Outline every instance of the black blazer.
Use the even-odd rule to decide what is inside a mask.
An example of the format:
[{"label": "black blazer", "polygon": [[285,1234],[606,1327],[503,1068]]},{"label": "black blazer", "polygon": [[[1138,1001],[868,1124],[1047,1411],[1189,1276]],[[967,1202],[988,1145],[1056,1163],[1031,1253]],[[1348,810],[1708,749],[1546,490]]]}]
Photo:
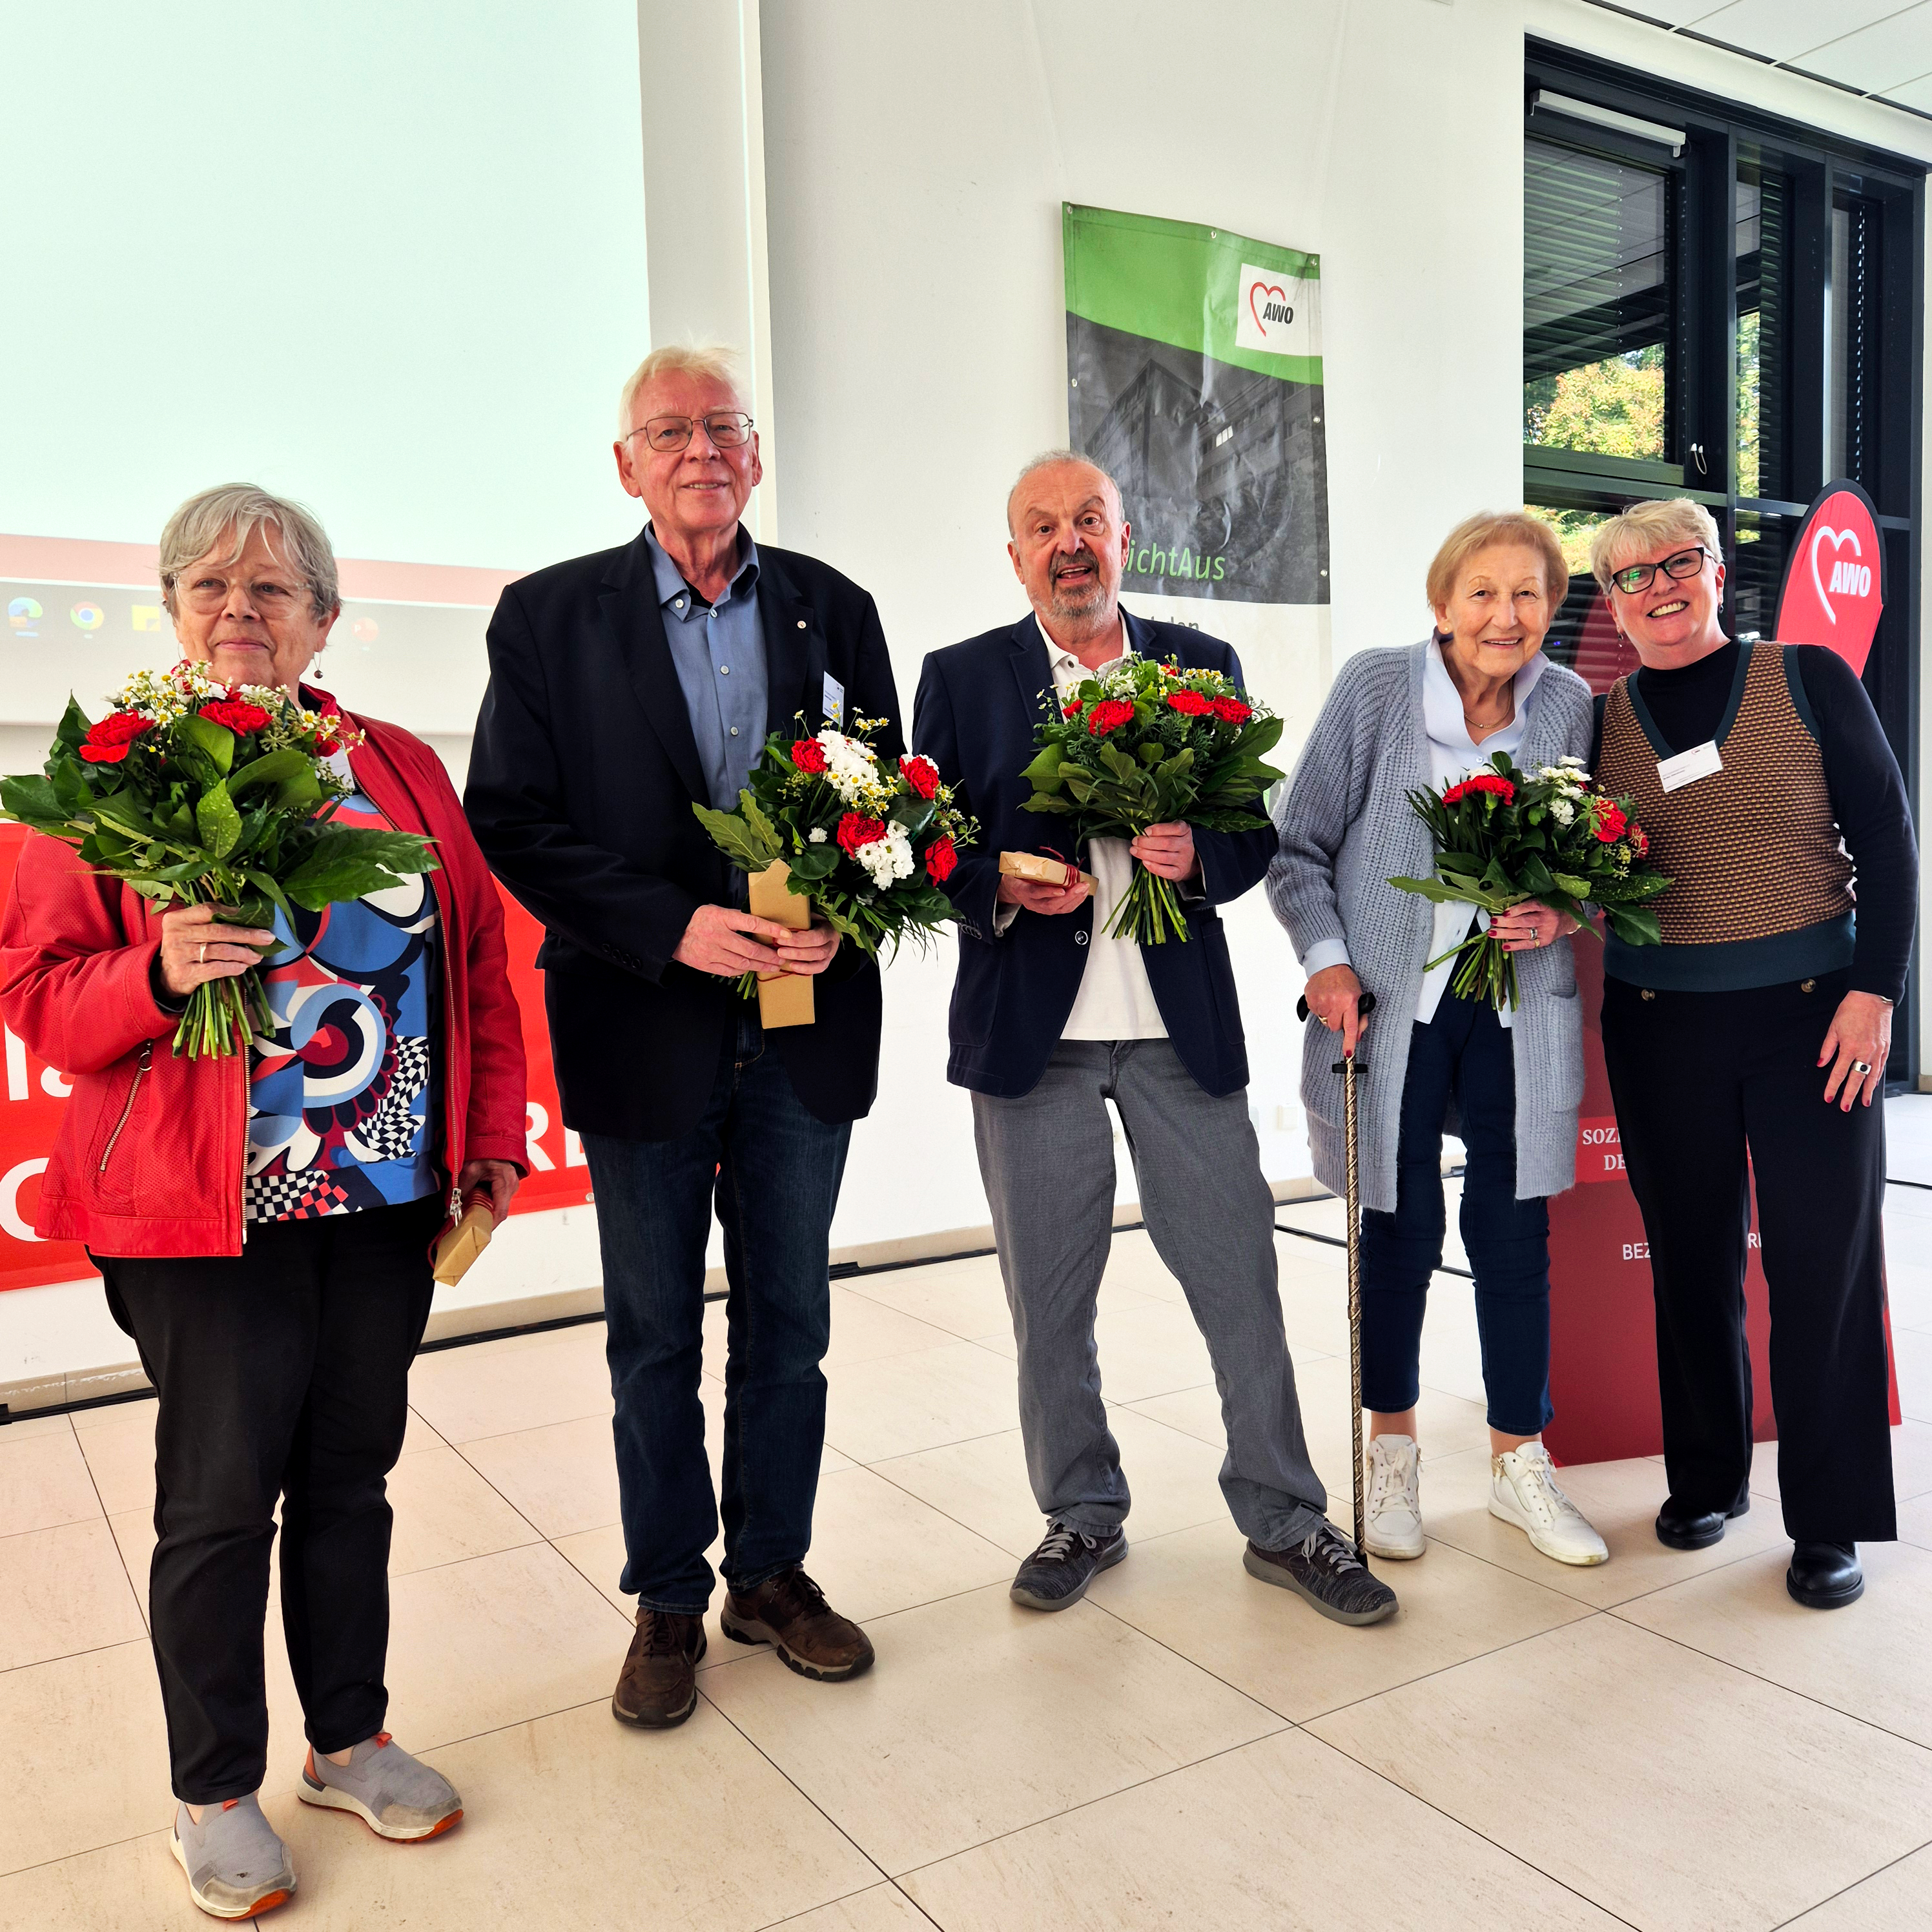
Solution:
[{"label": "black blazer", "polygon": [[[490,677],[478,717],[465,796],[466,813],[493,869],[548,931],[538,956],[565,1122],[578,1130],[658,1142],[690,1131],[712,1092],[727,1028],[741,1005],[734,983],[688,968],[671,957],[698,904],[731,903],[730,870],[691,809],[709,800],[688,711],[668,641],[643,535],[628,546],[568,561],[527,575],[506,588],[488,629]],[[893,676],[874,599],[835,570],[804,555],[760,544],[758,595],[766,656],[770,728],[782,729],[796,712],[818,730],[826,673],[844,686],[844,715],[891,719],[876,741],[883,754],[902,750]],[[770,1035],[802,1104],[829,1124],[862,1118],[876,1093],[881,1004],[878,968],[848,942],[815,986],[816,1023]]]},{"label": "black blazer", "polygon": [[[1034,755],[1034,728],[1055,700],[1048,658],[1034,617],[931,653],[926,659],[915,706],[914,748],[932,758],[982,825],[980,842],[965,854],[945,888],[961,914],[958,967],[950,1012],[950,1081],[991,1096],[1022,1096],[1037,1084],[1068,1018],[1084,972],[1094,917],[1090,899],[1070,914],[1050,918],[1022,911],[998,938],[992,925],[1000,851],[1066,846],[1064,821],[1020,809],[1032,788],[1018,775]],[[1236,898],[1262,880],[1278,842],[1272,827],[1241,834],[1195,830],[1203,872],[1186,908],[1190,938],[1142,948],[1155,1000],[1178,1056],[1202,1089],[1218,1096],[1242,1088],[1248,1079],[1244,1040],[1225,934],[1215,908]],[[1187,627],[1142,620],[1123,611],[1129,639],[1138,654],[1241,677],[1232,647]]]}]

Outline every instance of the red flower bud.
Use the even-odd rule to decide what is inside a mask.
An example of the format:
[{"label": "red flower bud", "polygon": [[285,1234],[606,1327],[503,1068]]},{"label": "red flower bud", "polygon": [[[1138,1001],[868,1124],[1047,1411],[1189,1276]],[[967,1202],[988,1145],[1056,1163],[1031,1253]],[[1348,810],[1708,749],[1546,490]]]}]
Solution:
[{"label": "red flower bud", "polygon": [[956,850],[950,836],[942,836],[926,848],[923,858],[926,871],[934,883],[943,883],[955,870],[958,862]]}]

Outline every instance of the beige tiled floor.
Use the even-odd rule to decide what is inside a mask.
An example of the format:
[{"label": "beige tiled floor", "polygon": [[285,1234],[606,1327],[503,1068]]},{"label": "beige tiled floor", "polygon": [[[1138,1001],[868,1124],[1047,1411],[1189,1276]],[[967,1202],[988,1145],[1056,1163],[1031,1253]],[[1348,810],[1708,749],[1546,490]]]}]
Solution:
[{"label": "beige tiled floor", "polygon": [[[1932,1199],[1894,1192],[1888,1235],[1904,1425],[1893,1437],[1901,1542],[1868,1549],[1866,1599],[1831,1617],[1801,1611],[1784,1594],[1774,1451],[1757,1458],[1755,1507],[1712,1551],[1676,1555],[1651,1534],[1663,1472],[1647,1460],[1566,1472],[1613,1555],[1591,1570],[1550,1564],[1486,1512],[1486,1448],[1467,1282],[1440,1276],[1424,1342],[1426,1558],[1386,1569],[1402,1614],[1371,1631],[1342,1630],[1246,1576],[1220,1492],[1220,1401],[1180,1291],[1141,1234],[1120,1237],[1102,1296],[1102,1366],[1133,1498],[1132,1556],[1062,1616],[1016,1610],[1005,1586],[1039,1532],[1016,1420],[1012,1341],[996,1262],[984,1258],[865,1276],[836,1287],[828,1428],[811,1567],[837,1604],[867,1621],[880,1660],[867,1678],[824,1687],[710,1630],[696,1716],[669,1734],[625,1731],[606,1707],[629,1628],[600,1327],[438,1352],[417,1364],[405,1455],[393,1478],[392,1723],[463,1789],[466,1823],[434,1846],[400,1849],[294,1802],[302,1725],[272,1594],[267,1649],[272,1753],[264,1805],[293,1849],[302,1888],[274,1922],[320,1927],[692,1928],[692,1932],[1024,1932],[1323,1928],[1343,1932],[1523,1932],[1627,1926],[1700,1932],[1926,1932],[1932,1923]],[[200,1924],[168,1855],[165,1741],[145,1629],[153,1408],[139,1402],[0,1428],[0,1924],[136,1932]],[[1344,1268],[1335,1250],[1282,1236],[1282,1301],[1316,1463],[1346,1514],[1348,1440]],[[722,1442],[723,1322],[710,1312],[703,1390],[713,1465]],[[1337,1216],[1318,1203],[1292,1218],[1326,1232]]]}]

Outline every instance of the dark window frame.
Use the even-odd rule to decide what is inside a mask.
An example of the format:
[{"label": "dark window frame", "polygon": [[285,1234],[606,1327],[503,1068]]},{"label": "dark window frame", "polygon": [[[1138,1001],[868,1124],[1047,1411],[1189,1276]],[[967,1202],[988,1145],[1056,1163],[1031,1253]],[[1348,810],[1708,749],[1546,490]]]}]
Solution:
[{"label": "dark window frame", "polygon": [[[1855,350],[1876,364],[1863,421],[1847,428],[1846,466],[1876,502],[1890,574],[1890,598],[1864,677],[1905,776],[1916,824],[1919,812],[1924,238],[1927,170],[1924,164],[1531,38],[1526,44],[1526,133],[1588,152],[1681,170],[1682,195],[1677,224],[1679,325],[1663,463],[1639,462],[1525,444],[1525,500],[1553,508],[1601,512],[1640,499],[1684,496],[1705,504],[1718,522],[1726,552],[1726,626],[1734,627],[1739,518],[1799,518],[1825,482],[1830,432],[1826,296],[1833,262],[1833,210],[1849,204],[1876,260]],[[1738,487],[1736,186],[1741,166],[1763,155],[1790,179],[1789,266],[1798,297],[1790,304],[1786,374],[1791,394],[1783,452],[1788,495],[1742,496]],[[1534,106],[1539,89],[1684,132],[1682,154]],[[1918,1066],[1917,952],[1894,1034],[1891,1084],[1914,1084]]]}]

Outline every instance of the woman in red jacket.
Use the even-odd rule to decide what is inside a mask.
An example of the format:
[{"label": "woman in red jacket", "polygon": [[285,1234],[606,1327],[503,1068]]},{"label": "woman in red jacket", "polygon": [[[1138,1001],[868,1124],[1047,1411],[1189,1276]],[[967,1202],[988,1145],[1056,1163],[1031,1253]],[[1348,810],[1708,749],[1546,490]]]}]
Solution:
[{"label": "woman in red jacket", "polygon": [[[441,869],[271,931],[234,926],[208,905],[157,913],[136,893],[86,870],[65,845],[37,837],[23,850],[0,932],[0,1010],[10,1028],[73,1079],[73,1096],[42,1185],[37,1232],[85,1242],[158,1393],[156,1531],[149,1608],[178,1806],[171,1845],[198,1906],[219,1918],[250,1917],[287,1898],[296,1882],[286,1848],[259,1809],[268,1735],[262,1637],[275,1508],[280,1502],[282,1622],[310,1747],[297,1795],[359,1816],[386,1838],[422,1839],[456,1822],[461,1803],[446,1779],[393,1744],[384,1728],[390,1513],[384,1485],[405,1434],[408,1371],[431,1306],[431,1249],[460,1201],[484,1196],[500,1217],[524,1172],[526,1072],[496,892],[440,760],[425,745],[394,727],[358,718],[344,820],[430,835]],[[172,517],[160,542],[160,583],[182,652],[232,685],[273,685],[332,709],[299,682],[340,614],[335,562],[323,530],[304,509],[250,486],[230,486],[192,498]],[[275,1025],[237,1057],[176,1058],[169,1042],[192,988],[261,963]]]}]

